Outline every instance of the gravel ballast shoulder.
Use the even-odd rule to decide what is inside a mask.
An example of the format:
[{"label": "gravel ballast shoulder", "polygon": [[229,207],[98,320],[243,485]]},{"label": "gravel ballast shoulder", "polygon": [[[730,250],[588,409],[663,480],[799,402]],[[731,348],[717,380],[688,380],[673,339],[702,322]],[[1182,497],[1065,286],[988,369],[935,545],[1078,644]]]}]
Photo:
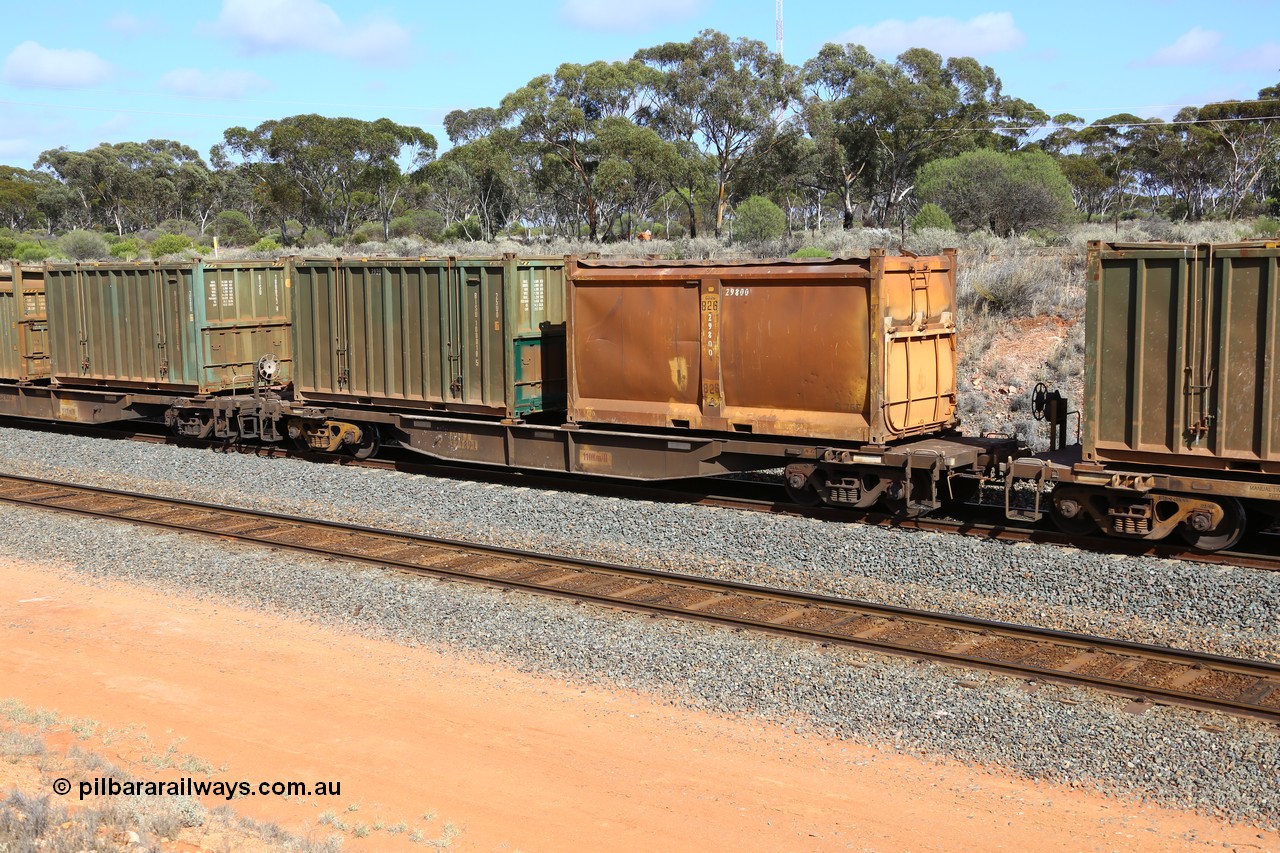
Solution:
[{"label": "gravel ballast shoulder", "polygon": [[[10,523],[0,528],[0,553],[16,559],[52,561],[98,577],[140,580],[185,591],[206,590],[254,606],[293,612],[407,642],[442,645],[483,658],[493,655],[530,671],[654,691],[691,706],[764,718],[826,735],[1002,766],[1029,776],[1086,784],[1272,825],[1280,822],[1275,768],[1280,767],[1280,733],[1272,726],[1168,707],[1126,714],[1127,700],[1045,684],[1028,693],[1017,680],[669,620],[577,607],[556,600],[407,578],[375,570],[101,522],[9,508]],[[6,429],[0,430],[0,471],[279,511],[888,602],[1262,659],[1280,660],[1280,576],[1263,572],[1087,553],[1038,545],[1013,546],[947,536],[454,480],[233,454]]]}]

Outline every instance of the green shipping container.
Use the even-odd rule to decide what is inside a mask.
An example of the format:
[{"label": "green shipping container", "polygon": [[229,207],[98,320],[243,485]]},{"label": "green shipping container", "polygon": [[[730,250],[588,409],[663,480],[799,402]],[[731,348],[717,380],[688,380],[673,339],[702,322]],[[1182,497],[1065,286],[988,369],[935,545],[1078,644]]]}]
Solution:
[{"label": "green shipping container", "polygon": [[345,259],[299,259],[294,262],[295,393],[300,400],[322,402],[348,402],[519,418],[542,412],[565,411],[564,314],[564,259],[508,255],[487,258]]},{"label": "green shipping container", "polygon": [[1280,251],[1276,242],[1227,244],[1127,244],[1094,242],[1089,247],[1084,458],[1092,461],[1280,473]]},{"label": "green shipping container", "polygon": [[13,261],[7,271],[0,270],[0,381],[27,382],[47,379],[49,374],[48,326],[46,312],[45,282],[43,268],[36,266],[25,266]]},{"label": "green shipping container", "polygon": [[48,264],[46,271],[53,381],[63,385],[150,389],[184,394],[225,392],[253,388],[258,360],[268,356],[279,365],[271,384],[287,384],[291,373],[291,345],[289,325],[290,281],[283,261],[197,262],[183,263]]}]

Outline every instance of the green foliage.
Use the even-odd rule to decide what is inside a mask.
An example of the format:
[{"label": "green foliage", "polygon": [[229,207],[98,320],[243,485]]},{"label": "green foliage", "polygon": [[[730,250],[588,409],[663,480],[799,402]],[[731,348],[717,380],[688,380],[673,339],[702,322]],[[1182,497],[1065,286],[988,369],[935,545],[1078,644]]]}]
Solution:
[{"label": "green foliage", "polygon": [[417,236],[432,240],[438,240],[444,229],[444,219],[437,211],[416,210],[391,220],[390,225],[391,237],[404,237]]},{"label": "green foliage", "polygon": [[1260,216],[1255,219],[1252,230],[1252,236],[1263,237],[1273,237],[1280,236],[1280,219],[1269,216]]},{"label": "green foliage", "polygon": [[145,255],[146,251],[141,241],[135,238],[125,238],[116,241],[108,250],[111,257],[126,261],[136,260]]},{"label": "green foliage", "polygon": [[75,260],[85,260],[101,258],[107,256],[108,250],[107,244],[103,237],[95,232],[84,230],[73,230],[62,236],[59,242],[60,251],[69,258]]},{"label": "green foliage", "polygon": [[190,248],[194,245],[192,240],[187,236],[179,234],[162,234],[150,244],[149,251],[152,257],[159,258],[169,255],[178,254]]},{"label": "green foliage", "polygon": [[6,235],[0,235],[0,259],[6,259],[13,258],[14,254],[19,242],[16,238]]},{"label": "green foliage", "polygon": [[762,196],[752,196],[736,206],[734,214],[734,238],[741,241],[753,241],[779,238],[786,230],[786,216],[780,207],[769,199]]},{"label": "green foliage", "polygon": [[912,219],[911,226],[912,231],[919,231],[925,228],[933,228],[947,230],[954,230],[954,225],[950,217],[939,205],[928,203],[921,207],[916,216]]},{"label": "green foliage", "polygon": [[[743,38],[733,40],[716,30],[704,30],[688,42],[672,42],[636,52],[636,58],[662,73],[653,88],[658,96],[657,117],[674,141],[702,140],[706,147],[702,158],[689,158],[683,151],[680,156],[688,163],[701,159],[713,162],[716,194],[715,233],[720,235],[731,189],[745,167],[772,150],[786,135],[777,131],[776,117],[801,97],[801,86],[797,71],[761,41]],[[688,188],[687,176],[680,174],[680,162],[673,164],[673,171],[681,177],[681,188]]]},{"label": "green foliage", "polygon": [[483,239],[480,221],[476,216],[469,216],[465,220],[452,223],[443,231],[442,240],[447,241],[467,241]]},{"label": "green foliage", "polygon": [[247,246],[255,242],[259,237],[258,232],[245,214],[237,210],[225,210],[215,215],[211,228],[212,233],[217,236],[221,244],[229,246]]},{"label": "green foliage", "polygon": [[351,243],[358,244],[377,242],[382,242],[384,235],[381,223],[375,223],[369,222],[360,225],[352,232],[351,239]]},{"label": "green foliage", "polygon": [[808,246],[799,249],[792,253],[789,257],[802,259],[807,258],[826,258],[830,257],[830,253],[826,250],[818,247]]},{"label": "green foliage", "polygon": [[301,245],[309,248],[329,242],[329,238],[326,232],[322,229],[313,227],[305,230],[302,234],[300,241]]},{"label": "green foliage", "polygon": [[357,202],[369,205],[381,219],[394,209],[409,181],[399,164],[408,159],[417,170],[435,157],[437,142],[433,136],[420,128],[397,124],[385,118],[371,122],[350,118],[330,118],[313,113],[266,121],[254,128],[234,127],[224,132],[224,141],[213,149],[214,164],[230,163],[237,156],[253,176],[271,189],[266,200],[278,215],[302,209],[331,235],[347,234]]},{"label": "green foliage", "polygon": [[986,228],[1002,236],[1036,227],[1060,225],[1072,211],[1071,187],[1058,165],[1049,155],[1037,150],[1009,154],[988,150],[978,150],[929,163],[919,170],[917,191],[921,199],[938,205],[946,211],[958,227],[965,231]]},{"label": "green foliage", "polygon": [[14,248],[13,258],[24,263],[34,263],[46,260],[51,254],[50,248],[43,243],[31,241],[19,241]]},{"label": "green foliage", "polygon": [[269,252],[278,251],[281,247],[280,243],[273,239],[264,237],[256,242],[250,249],[255,252]]}]

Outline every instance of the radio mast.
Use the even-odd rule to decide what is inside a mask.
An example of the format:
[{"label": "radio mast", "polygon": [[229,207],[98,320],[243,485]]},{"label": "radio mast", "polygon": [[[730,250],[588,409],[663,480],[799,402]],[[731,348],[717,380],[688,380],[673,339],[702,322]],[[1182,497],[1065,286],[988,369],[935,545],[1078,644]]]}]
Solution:
[{"label": "radio mast", "polygon": [[775,6],[776,30],[776,51],[781,59],[784,55],[784,45],[783,6],[783,0],[776,0]]}]

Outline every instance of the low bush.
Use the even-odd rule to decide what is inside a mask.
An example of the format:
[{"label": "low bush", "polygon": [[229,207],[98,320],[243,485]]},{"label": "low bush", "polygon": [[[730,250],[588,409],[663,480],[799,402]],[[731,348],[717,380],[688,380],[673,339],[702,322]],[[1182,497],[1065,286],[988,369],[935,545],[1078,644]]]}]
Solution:
[{"label": "low bush", "polygon": [[937,204],[929,203],[922,206],[911,222],[911,231],[916,232],[928,228],[954,231],[954,225],[950,216]]},{"label": "low bush", "polygon": [[152,257],[159,258],[170,255],[179,254],[195,245],[190,237],[180,234],[169,233],[161,235],[154,240],[149,247],[149,251]]},{"label": "low bush", "polygon": [[62,236],[58,242],[61,252],[67,257],[73,260],[86,260],[106,257],[108,253],[108,247],[104,238],[96,232],[85,230],[73,230]]}]

